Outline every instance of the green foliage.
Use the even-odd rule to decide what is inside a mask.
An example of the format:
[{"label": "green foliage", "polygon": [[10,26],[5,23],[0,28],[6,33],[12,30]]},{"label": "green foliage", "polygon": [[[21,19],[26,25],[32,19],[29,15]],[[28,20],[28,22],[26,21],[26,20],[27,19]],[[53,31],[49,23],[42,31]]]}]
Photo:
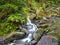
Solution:
[{"label": "green foliage", "polygon": [[60,3],[59,4],[60,1],[59,0],[55,1],[57,0],[48,0],[48,2],[46,2],[47,7],[48,6],[52,6],[59,5]]},{"label": "green foliage", "polygon": [[[26,21],[26,17],[27,13],[26,15],[27,11],[26,11],[22,8],[25,7],[27,7],[26,0],[0,0],[0,36],[3,36],[11,32],[16,30],[17,27],[18,29],[20,24],[21,25],[25,23]],[[25,9],[26,9],[27,8],[25,8]]]},{"label": "green foliage", "polygon": [[10,4],[4,4],[6,5],[1,5],[0,7],[0,11],[4,11],[8,9],[8,8],[12,10],[13,10],[12,13],[13,13],[14,10],[15,12],[19,9],[18,8],[16,5]]},{"label": "green foliage", "polygon": [[[54,12],[52,13],[51,11],[45,10],[46,8],[55,6],[60,4],[60,1],[58,0],[45,0],[47,1],[41,0],[0,0],[0,34],[1,36],[6,34],[10,32],[15,30],[17,26],[18,29],[18,26],[26,22],[26,18],[28,14],[29,16],[29,11],[33,10],[31,11],[34,11],[31,13],[37,13],[37,14],[36,18],[39,19],[42,17],[46,16],[47,14],[47,16],[50,15],[54,15],[55,13]],[[38,9],[38,14],[37,12]],[[29,2],[30,2],[30,3],[29,4]],[[47,12],[49,13],[46,13]],[[18,23],[18,24],[17,25],[17,23]]]},{"label": "green foliage", "polygon": [[16,25],[12,25],[14,24],[3,22],[5,23],[0,23],[0,36],[4,36],[3,35],[5,36],[6,34],[11,32],[15,30],[18,26]]},{"label": "green foliage", "polygon": [[8,17],[7,21],[8,21],[11,22],[9,21],[15,22],[13,21],[18,22],[22,24],[27,21],[26,20],[25,14],[24,17],[22,14],[16,13],[18,14],[12,14]]},{"label": "green foliage", "polygon": [[[56,14],[58,13],[54,13],[52,10],[50,14],[50,10],[48,13],[48,10],[55,6],[59,5],[60,3],[60,1],[58,0],[33,0],[31,3],[31,8],[35,10],[34,11],[38,12],[37,11],[38,9],[39,13],[37,13],[37,17],[38,19],[44,17],[44,16],[48,16],[51,15],[51,16],[55,14]],[[47,10],[45,9],[50,8]],[[38,3],[38,1],[39,1],[39,2]]]}]

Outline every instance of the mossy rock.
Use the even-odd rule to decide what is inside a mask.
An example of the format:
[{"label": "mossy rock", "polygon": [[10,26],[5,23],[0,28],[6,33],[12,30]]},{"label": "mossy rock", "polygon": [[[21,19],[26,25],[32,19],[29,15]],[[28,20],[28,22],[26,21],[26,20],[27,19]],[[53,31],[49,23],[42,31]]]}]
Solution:
[{"label": "mossy rock", "polygon": [[40,27],[38,31],[37,29],[37,31],[33,33],[33,36],[34,40],[38,41],[39,40],[41,35],[43,31],[42,27],[41,29]]}]

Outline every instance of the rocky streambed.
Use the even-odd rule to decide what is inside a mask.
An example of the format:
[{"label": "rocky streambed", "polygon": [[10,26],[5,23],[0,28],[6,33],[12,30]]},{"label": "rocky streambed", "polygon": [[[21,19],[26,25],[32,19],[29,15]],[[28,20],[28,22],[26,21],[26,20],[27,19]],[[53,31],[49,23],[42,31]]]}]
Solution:
[{"label": "rocky streambed", "polygon": [[[49,18],[46,18],[47,20],[44,19],[40,19],[40,20],[33,20],[33,23],[35,23],[36,26],[37,26],[38,30],[35,31],[35,30],[31,32],[31,30],[30,30],[30,33],[32,33],[32,40],[31,37],[30,37],[31,40],[29,42],[26,40],[26,42],[21,44],[21,41],[20,40],[26,38],[28,35],[29,34],[29,31],[28,30],[25,30],[25,27],[23,31],[22,30],[18,30],[19,31],[13,32],[7,36],[3,38],[0,42],[0,45],[7,45],[7,43],[9,43],[9,45],[28,45],[29,44],[29,45],[58,45],[60,41],[60,17],[57,16],[58,17],[54,16],[54,17],[49,17]],[[31,29],[31,28],[28,28],[28,29]],[[1,41],[3,42],[2,44]],[[34,27],[32,26],[32,27]],[[32,32],[33,32],[33,33]],[[29,40],[29,39],[28,39]],[[11,42],[12,42],[12,43]]]}]

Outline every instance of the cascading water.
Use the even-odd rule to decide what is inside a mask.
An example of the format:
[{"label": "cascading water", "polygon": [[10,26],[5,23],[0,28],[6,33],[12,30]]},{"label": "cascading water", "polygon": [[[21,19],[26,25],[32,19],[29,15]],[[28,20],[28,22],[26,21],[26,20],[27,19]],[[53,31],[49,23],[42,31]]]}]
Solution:
[{"label": "cascading water", "polygon": [[34,32],[35,31],[38,29],[36,25],[32,23],[30,19],[29,20],[29,15],[27,18],[27,27],[28,31]]},{"label": "cascading water", "polygon": [[29,18],[29,15],[27,18],[27,29],[29,34],[28,34],[27,38],[21,39],[22,42],[26,42],[26,41],[30,42],[32,39],[32,33],[38,29],[36,25],[32,23],[31,22]]},{"label": "cascading water", "polygon": [[[38,30],[37,26],[33,23],[31,21],[29,18],[29,15],[27,18],[27,22],[26,26],[27,24],[27,29],[25,30],[28,30],[28,34],[29,33],[27,37],[22,39],[18,40],[19,43],[25,43],[26,41],[29,42],[32,40],[32,33],[36,31],[37,30]],[[13,45],[13,43],[12,43],[9,45]]]}]

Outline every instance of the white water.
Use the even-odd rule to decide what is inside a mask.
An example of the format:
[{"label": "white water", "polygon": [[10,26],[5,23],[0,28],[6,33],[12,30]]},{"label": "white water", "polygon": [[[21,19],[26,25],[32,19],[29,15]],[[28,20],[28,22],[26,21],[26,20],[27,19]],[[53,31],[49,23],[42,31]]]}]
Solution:
[{"label": "white water", "polygon": [[[37,26],[33,23],[31,21],[29,18],[29,15],[27,18],[27,29],[25,30],[28,30],[28,34],[29,33],[27,37],[23,39],[18,40],[19,43],[22,43],[20,42],[25,43],[26,41],[29,42],[32,40],[32,33],[36,31],[37,30],[38,30]],[[13,45],[13,43],[12,43],[8,45]]]},{"label": "white water", "polygon": [[36,25],[32,23],[30,19],[29,20],[29,15],[27,18],[27,27],[28,31],[34,32],[35,31],[38,29]]}]

